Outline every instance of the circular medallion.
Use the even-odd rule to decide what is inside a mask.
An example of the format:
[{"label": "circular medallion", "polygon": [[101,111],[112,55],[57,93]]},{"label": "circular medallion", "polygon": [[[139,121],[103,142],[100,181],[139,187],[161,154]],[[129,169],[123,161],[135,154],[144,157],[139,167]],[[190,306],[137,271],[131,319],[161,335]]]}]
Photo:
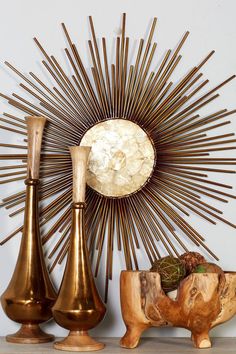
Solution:
[{"label": "circular medallion", "polygon": [[147,181],[150,177],[152,173],[155,161],[155,153],[152,142],[148,136],[140,126],[128,120],[122,119],[109,119],[95,125],[86,132],[81,141],[80,145],[92,147],[89,160],[87,182],[89,186],[101,194],[108,197],[119,197],[126,196],[139,190]]}]

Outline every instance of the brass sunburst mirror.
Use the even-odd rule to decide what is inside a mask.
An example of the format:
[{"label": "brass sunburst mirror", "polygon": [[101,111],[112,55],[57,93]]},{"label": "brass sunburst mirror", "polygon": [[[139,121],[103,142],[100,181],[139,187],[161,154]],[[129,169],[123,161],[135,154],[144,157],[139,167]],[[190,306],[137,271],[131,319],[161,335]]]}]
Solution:
[{"label": "brass sunburst mirror", "polygon": [[[86,224],[90,252],[96,249],[95,276],[98,272],[102,253],[106,252],[105,298],[107,298],[109,281],[112,277],[114,243],[123,252],[127,269],[138,269],[137,249],[142,244],[151,263],[165,253],[176,255],[188,250],[187,245],[200,246],[212,257],[218,258],[205,244],[204,239],[185,219],[192,212],[213,224],[221,221],[235,228],[234,224],[223,218],[220,210],[200,198],[204,197],[222,202],[236,197],[226,191],[232,187],[209,178],[210,172],[227,173],[236,173],[228,167],[235,164],[236,159],[225,156],[226,152],[235,148],[233,133],[219,134],[213,131],[231,122],[223,119],[236,112],[223,109],[203,117],[197,112],[220,95],[216,92],[236,76],[231,77],[208,91],[201,93],[208,81],[202,79],[201,67],[212,57],[213,50],[199,63],[188,71],[175,85],[170,79],[181,58],[180,51],[189,33],[185,33],[175,50],[167,50],[156,72],[151,71],[152,61],[159,61],[153,37],[157,19],[154,18],[147,41],[140,39],[134,64],[130,64],[129,41],[125,31],[126,15],[123,14],[121,35],[116,38],[116,57],[114,65],[108,62],[106,39],[102,38],[100,51],[91,16],[89,17],[92,39],[88,41],[92,64],[92,80],[64,23],[62,27],[68,43],[65,53],[72,70],[72,75],[67,74],[54,56],[47,54],[38,40],[33,39],[45,58],[41,64],[54,82],[53,88],[32,72],[26,76],[7,61],[7,66],[23,80],[20,86],[27,96],[23,96],[13,93],[11,97],[1,94],[12,105],[27,115],[44,115],[49,121],[43,141],[41,172],[40,200],[48,202],[40,210],[41,227],[53,220],[53,225],[45,232],[42,238],[44,244],[51,239],[55,241],[49,254],[51,261],[50,270],[63,261],[68,251],[70,226],[70,207],[72,191],[72,176],[70,155],[67,146],[82,144],[92,146],[88,174]],[[2,166],[1,184],[25,179],[27,151],[22,154],[8,154],[0,156],[2,160],[22,161],[17,164]],[[26,149],[26,126],[24,118],[4,113],[1,128],[23,136],[24,142],[20,145],[0,144],[13,149]],[[24,210],[25,192],[22,190],[3,199],[2,205],[11,211],[10,216],[18,215]],[[0,242],[3,244],[21,231],[20,227]],[[223,152],[224,157],[214,157],[214,152]]]}]

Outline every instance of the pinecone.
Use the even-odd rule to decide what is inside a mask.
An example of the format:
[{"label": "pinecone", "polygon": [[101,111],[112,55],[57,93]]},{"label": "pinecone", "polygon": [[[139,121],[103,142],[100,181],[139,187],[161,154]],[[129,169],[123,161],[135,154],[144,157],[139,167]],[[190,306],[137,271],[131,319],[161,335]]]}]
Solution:
[{"label": "pinecone", "polygon": [[193,272],[198,265],[206,262],[205,258],[200,254],[197,252],[187,252],[185,253],[179,257],[185,266],[186,271],[187,275],[188,275]]}]

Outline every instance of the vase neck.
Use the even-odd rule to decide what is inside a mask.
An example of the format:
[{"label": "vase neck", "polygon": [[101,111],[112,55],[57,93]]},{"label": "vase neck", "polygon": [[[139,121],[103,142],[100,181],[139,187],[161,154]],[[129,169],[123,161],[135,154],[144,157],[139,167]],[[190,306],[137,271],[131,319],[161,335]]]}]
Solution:
[{"label": "vase neck", "polygon": [[27,238],[35,238],[39,230],[38,209],[38,190],[39,180],[37,179],[27,179],[26,181],[25,179],[26,189],[26,201],[25,206],[24,223],[24,227],[23,236]]},{"label": "vase neck", "polygon": [[91,276],[91,272],[89,258],[88,253],[86,236],[85,229],[85,203],[72,203],[72,225],[70,239],[70,246],[67,261],[67,267],[70,271],[77,278],[74,279],[77,283],[80,282],[83,277],[83,273],[87,273],[87,276]]},{"label": "vase neck", "polygon": [[25,215],[30,212],[31,213],[37,211],[38,207],[38,190],[39,180],[37,179],[27,179],[25,180],[26,190],[26,198],[25,211]]},{"label": "vase neck", "polygon": [[85,225],[85,203],[81,202],[79,203],[72,203],[72,222],[71,243],[71,247],[72,249],[74,245],[76,250],[81,250],[81,248],[86,248],[85,237],[85,229],[84,231]]}]

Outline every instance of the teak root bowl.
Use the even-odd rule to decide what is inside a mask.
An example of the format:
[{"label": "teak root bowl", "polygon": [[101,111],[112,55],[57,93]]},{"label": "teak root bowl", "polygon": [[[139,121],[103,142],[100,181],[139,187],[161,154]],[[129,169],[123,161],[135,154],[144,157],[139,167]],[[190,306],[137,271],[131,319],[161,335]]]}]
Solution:
[{"label": "teak root bowl", "polygon": [[169,326],[185,328],[192,332],[191,338],[196,348],[207,348],[211,347],[211,342],[209,336],[209,331],[214,327],[232,318],[236,312],[236,272],[225,272],[225,278],[215,273],[193,273],[183,280],[177,290],[177,295],[175,299],[171,299],[168,295],[165,294],[161,286],[160,276],[157,272],[143,271],[123,271],[120,278],[121,304],[122,314],[127,330],[120,342],[121,346],[127,348],[134,348],[138,346],[141,334],[145,330],[151,327],[160,327]]}]

